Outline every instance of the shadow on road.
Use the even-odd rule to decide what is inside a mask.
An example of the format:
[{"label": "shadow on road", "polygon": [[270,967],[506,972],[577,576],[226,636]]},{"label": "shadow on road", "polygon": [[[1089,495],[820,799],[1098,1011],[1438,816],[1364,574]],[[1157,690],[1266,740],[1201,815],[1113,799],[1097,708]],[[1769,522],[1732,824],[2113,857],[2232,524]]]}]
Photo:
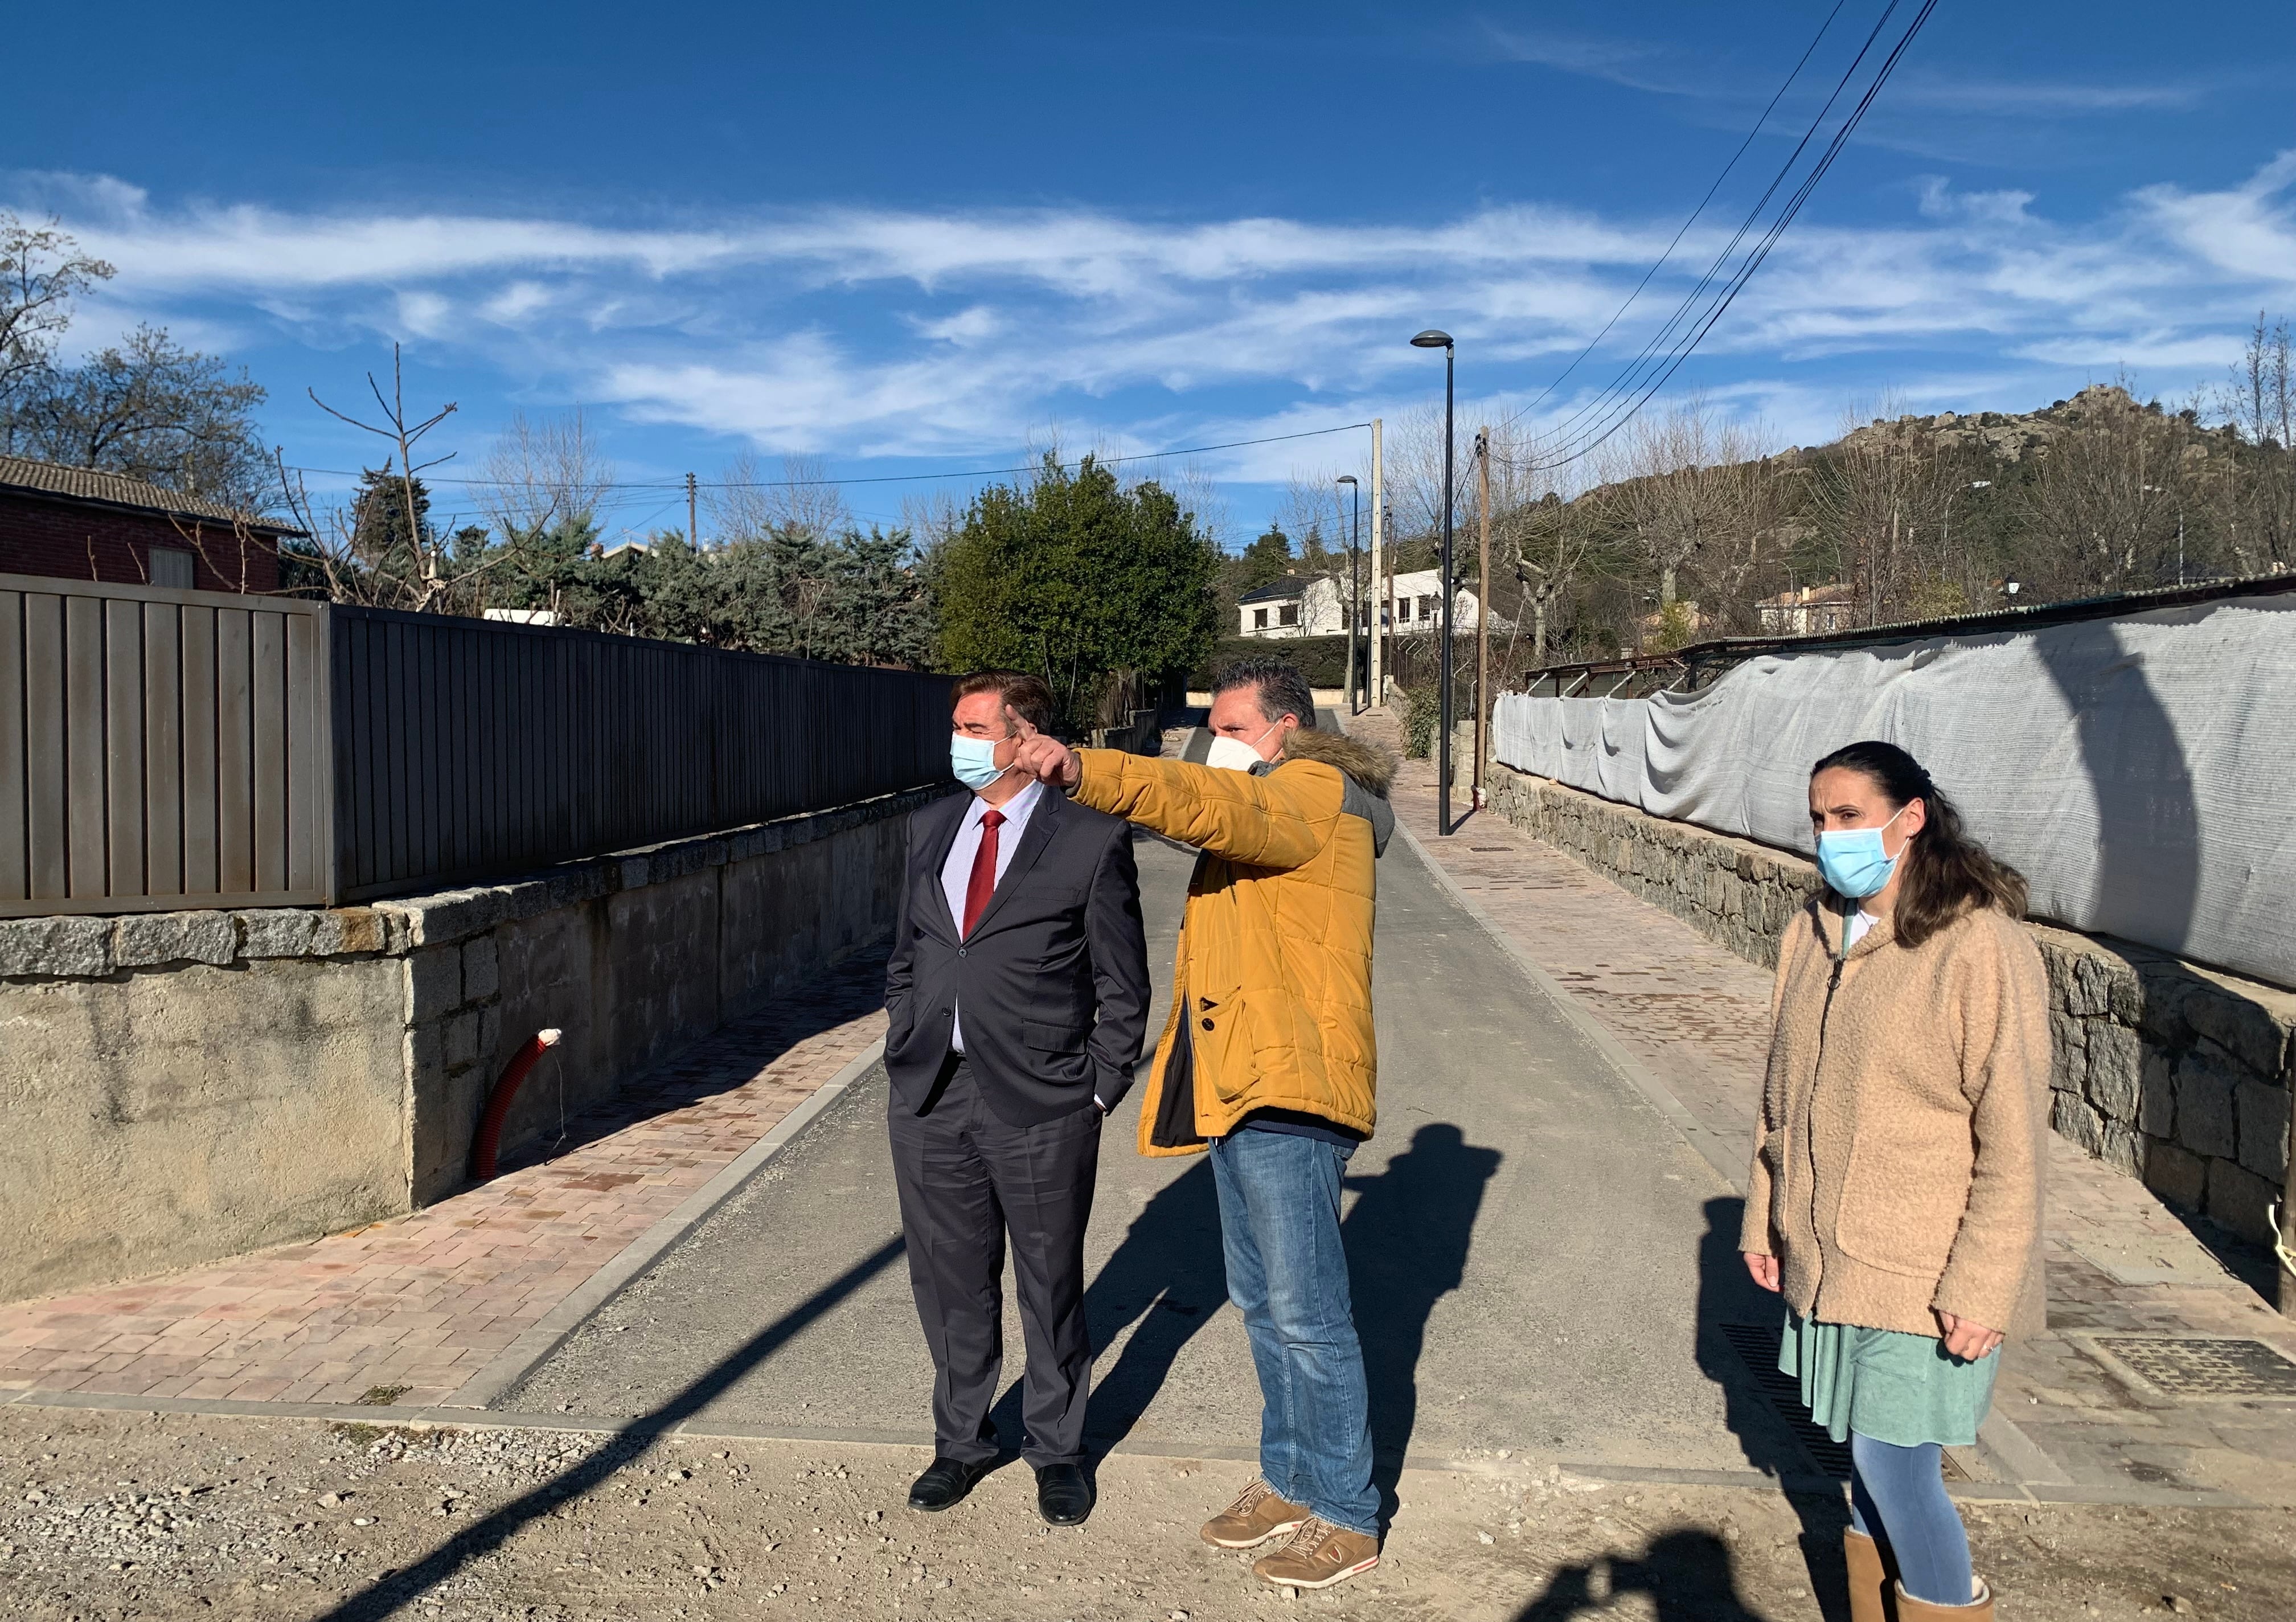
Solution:
[{"label": "shadow on road", "polygon": [[[1096,1452],[1104,1453],[1126,1438],[1160,1389],[1180,1352],[1226,1298],[1218,1213],[1210,1162],[1201,1158],[1151,1199],[1086,1290],[1086,1309],[1095,1358],[1128,1327],[1137,1325],[1112,1367],[1095,1378],[1086,1430]],[[1010,1406],[1017,1417],[1017,1383],[999,1405],[1000,1435],[1011,1434],[1003,1411]]]},{"label": "shadow on road", "polygon": [[[736,1018],[652,1064],[609,1098],[562,1122],[558,1132],[520,1126],[527,1114],[513,1117],[521,1140],[498,1164],[502,1174],[557,1159],[649,1118],[694,1104],[742,1085],[767,1066],[801,1043],[883,1006],[885,946],[881,943],[853,953],[804,981],[801,993],[774,996],[763,1009]],[[554,1078],[547,1067],[567,1062],[555,1049],[527,1083],[522,1103],[537,1123]]]},{"label": "shadow on road", "polygon": [[1436,1122],[1419,1127],[1407,1148],[1376,1175],[1348,1177],[1344,1185],[1358,1193],[1341,1229],[1349,1261],[1355,1315],[1365,1357],[1378,1484],[1385,1518],[1391,1518],[1395,1484],[1417,1421],[1417,1370],[1431,1316],[1439,1298],[1461,1286],[1483,1192],[1504,1158],[1498,1150],[1469,1145],[1456,1125]]},{"label": "shadow on road", "polygon": [[809,1325],[846,1300],[904,1255],[904,1241],[897,1234],[769,1324],[658,1408],[623,1425],[607,1446],[465,1528],[411,1568],[385,1575],[323,1614],[318,1622],[381,1622],[447,1579],[472,1561],[498,1550],[522,1528],[558,1509],[644,1455],[658,1439],[675,1430]]},{"label": "shadow on road", "polygon": [[[1848,1506],[1839,1489],[1828,1489],[1816,1479],[1816,1467],[1784,1421],[1763,1397],[1741,1357],[1722,1333],[1723,1324],[1780,1325],[1784,1315],[1781,1298],[1752,1283],[1739,1247],[1745,1201],[1734,1195],[1708,1200],[1703,1209],[1709,1225],[1700,1241],[1696,1355],[1701,1371],[1724,1392],[1726,1424],[1751,1467],[1790,1486],[1787,1495],[1800,1520],[1800,1548],[1827,1622],[1847,1622],[1847,1577],[1841,1536],[1849,1524]],[[1717,1610],[1678,1614],[1731,1618],[1740,1612]],[[1715,1549],[1726,1576],[1728,1552],[1718,1544]]]},{"label": "shadow on road", "polygon": [[[1440,1298],[1461,1286],[1483,1192],[1504,1157],[1496,1150],[1468,1145],[1456,1125],[1430,1124],[1379,1173],[1345,1179],[1358,1197],[1342,1224],[1359,1336],[1363,1343],[1379,1486],[1388,1504],[1415,1424],[1418,1402],[1416,1372],[1431,1314]],[[1130,1328],[1134,1331],[1113,1365],[1095,1379],[1086,1433],[1103,1455],[1128,1436],[1162,1388],[1183,1348],[1226,1300],[1219,1217],[1211,1167],[1201,1159],[1152,1197],[1086,1290],[1086,1306],[1095,1356]],[[1004,1393],[992,1416],[1008,1448],[1019,1445],[1020,1381],[1014,1380]]]},{"label": "shadow on road", "polygon": [[1588,1611],[1608,1611],[1620,1597],[1637,1593],[1648,1596],[1658,1622],[1764,1622],[1763,1613],[1749,1606],[1739,1593],[1732,1552],[1719,1537],[1704,1530],[1681,1529],[1660,1534],[1638,1557],[1607,1556],[1558,1568],[1545,1590],[1519,1612],[1514,1622],[1564,1622]]}]

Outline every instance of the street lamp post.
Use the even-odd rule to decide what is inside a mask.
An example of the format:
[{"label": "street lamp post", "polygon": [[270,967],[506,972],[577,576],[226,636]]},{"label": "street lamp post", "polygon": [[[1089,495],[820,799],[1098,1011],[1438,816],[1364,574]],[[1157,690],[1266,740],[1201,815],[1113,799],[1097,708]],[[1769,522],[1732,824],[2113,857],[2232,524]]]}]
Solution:
[{"label": "street lamp post", "polygon": [[1335,482],[1350,487],[1353,498],[1349,553],[1349,588],[1347,606],[1348,622],[1346,697],[1350,716],[1359,713],[1357,700],[1360,691],[1357,676],[1357,620],[1361,611],[1362,594],[1357,545],[1360,514],[1360,487],[1355,476],[1341,475]]},{"label": "street lamp post", "polygon": [[1440,689],[1439,698],[1439,835],[1448,837],[1453,831],[1450,813],[1450,791],[1452,779],[1454,568],[1453,561],[1455,344],[1451,334],[1431,328],[1415,335],[1410,341],[1414,348],[1444,349],[1446,356],[1446,392],[1443,504],[1439,567],[1442,609],[1439,664]]}]

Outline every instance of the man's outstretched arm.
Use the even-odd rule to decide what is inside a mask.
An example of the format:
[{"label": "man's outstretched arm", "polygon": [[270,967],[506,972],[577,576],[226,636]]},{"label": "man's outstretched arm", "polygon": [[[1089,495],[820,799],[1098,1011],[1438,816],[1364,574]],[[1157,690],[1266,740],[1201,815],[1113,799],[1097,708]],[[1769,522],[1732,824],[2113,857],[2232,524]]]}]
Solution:
[{"label": "man's outstretched arm", "polygon": [[1241,864],[1281,869],[1303,865],[1322,848],[1320,832],[1338,809],[1341,791],[1334,774],[1302,771],[1264,776],[1110,750],[1073,750],[1015,718],[1022,739],[1015,764],[1044,782],[1070,790],[1080,804],[1138,823],[1168,838]]}]

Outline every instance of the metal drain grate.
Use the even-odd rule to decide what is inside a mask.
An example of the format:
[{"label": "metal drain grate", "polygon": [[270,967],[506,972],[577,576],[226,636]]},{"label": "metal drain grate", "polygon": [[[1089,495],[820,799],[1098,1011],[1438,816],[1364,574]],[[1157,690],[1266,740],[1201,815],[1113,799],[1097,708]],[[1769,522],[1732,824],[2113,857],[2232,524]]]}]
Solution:
[{"label": "metal drain grate", "polygon": [[2268,1345],[2257,1339],[2200,1339],[2097,1336],[2095,1343],[2163,1393],[2176,1397],[2296,1397],[2296,1365]]},{"label": "metal drain grate", "polygon": [[1851,1475],[1851,1454],[1847,1444],[1835,1443],[1824,1429],[1814,1423],[1801,1400],[1799,1381],[1777,1368],[1783,1333],[1776,1326],[1722,1323],[1719,1331],[1745,1364],[1763,1398],[1792,1430],[1821,1473],[1845,1481]]}]

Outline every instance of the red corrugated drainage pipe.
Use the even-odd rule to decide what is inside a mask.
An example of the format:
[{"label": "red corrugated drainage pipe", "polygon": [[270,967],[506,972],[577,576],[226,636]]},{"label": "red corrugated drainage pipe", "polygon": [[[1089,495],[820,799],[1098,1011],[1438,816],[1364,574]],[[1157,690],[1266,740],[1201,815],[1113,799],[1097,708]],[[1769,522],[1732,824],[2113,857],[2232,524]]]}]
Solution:
[{"label": "red corrugated drainage pipe", "polygon": [[529,1039],[512,1058],[492,1090],[478,1131],[472,1151],[472,1174],[474,1182],[484,1183],[496,1175],[500,1135],[509,1109],[521,1084],[545,1051],[561,1041],[562,1030],[545,1028]]}]

